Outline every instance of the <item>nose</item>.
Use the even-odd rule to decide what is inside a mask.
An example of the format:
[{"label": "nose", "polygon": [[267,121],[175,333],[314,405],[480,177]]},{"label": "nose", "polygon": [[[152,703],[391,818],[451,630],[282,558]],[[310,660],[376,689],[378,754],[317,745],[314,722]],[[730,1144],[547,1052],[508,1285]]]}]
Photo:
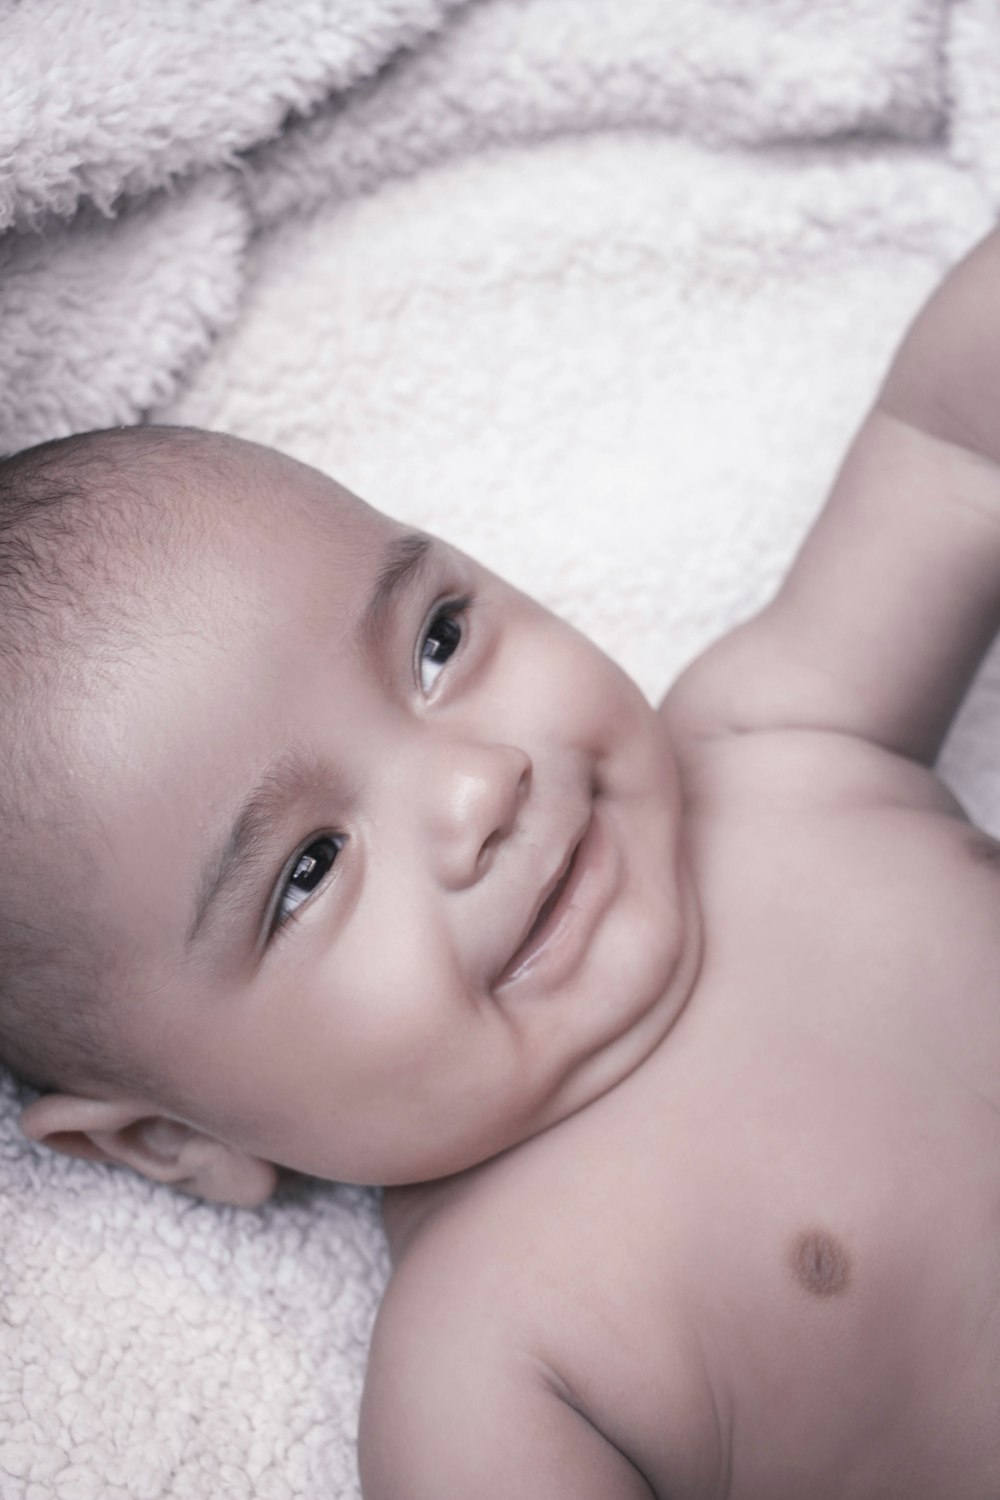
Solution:
[{"label": "nose", "polygon": [[532,760],[523,750],[503,744],[465,743],[445,738],[435,746],[433,754],[424,763],[416,794],[423,804],[423,827],[430,844],[431,860],[444,887],[458,890],[473,884],[487,872],[499,847],[512,832],[531,784]]}]

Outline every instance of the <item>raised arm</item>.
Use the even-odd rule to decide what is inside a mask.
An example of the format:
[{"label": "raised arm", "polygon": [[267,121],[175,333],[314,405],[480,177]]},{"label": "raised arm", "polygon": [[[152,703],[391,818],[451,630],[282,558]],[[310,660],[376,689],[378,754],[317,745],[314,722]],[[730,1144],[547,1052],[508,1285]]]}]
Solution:
[{"label": "raised arm", "polygon": [[668,694],[662,710],[678,736],[781,727],[825,728],[862,737],[919,760],[931,763],[973,674],[1000,626],[1000,233],[994,232],[953,271],[917,318],[899,350],[878,399],[847,455],[824,508],[773,602],[699,658]]}]

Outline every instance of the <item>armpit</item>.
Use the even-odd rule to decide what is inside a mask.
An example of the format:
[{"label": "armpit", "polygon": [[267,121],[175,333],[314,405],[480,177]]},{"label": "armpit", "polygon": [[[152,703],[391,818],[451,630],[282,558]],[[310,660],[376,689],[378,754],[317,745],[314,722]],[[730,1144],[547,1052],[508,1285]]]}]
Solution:
[{"label": "armpit", "polygon": [[969,850],[975,862],[990,866],[1000,871],[1000,841],[979,829],[975,829],[969,840]]}]

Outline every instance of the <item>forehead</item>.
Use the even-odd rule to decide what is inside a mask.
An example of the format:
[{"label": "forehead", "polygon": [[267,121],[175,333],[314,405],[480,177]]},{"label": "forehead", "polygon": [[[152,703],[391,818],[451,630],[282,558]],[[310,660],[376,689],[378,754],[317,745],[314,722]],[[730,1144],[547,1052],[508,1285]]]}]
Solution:
[{"label": "forehead", "polygon": [[326,650],[333,653],[359,608],[387,547],[404,529],[320,472],[272,450],[213,435],[204,449],[181,453],[175,471],[157,471],[137,497],[136,515],[97,595],[107,596],[83,603],[99,620],[98,628],[83,638],[86,648],[54,673],[47,695],[73,783],[88,786],[87,768],[96,765],[104,772],[132,763],[145,726],[157,725],[171,743],[196,728],[195,704],[203,710],[228,679],[241,672],[245,697],[255,664],[266,665],[262,645],[302,642],[301,633],[321,629]]},{"label": "forehead", "polygon": [[[281,716],[308,675],[313,644],[322,639],[325,661],[349,660],[348,636],[376,581],[388,546],[404,534],[402,528],[314,469],[253,445],[212,445],[201,459],[187,460],[175,482],[158,485],[137,521],[142,558],[136,558],[135,531],[117,563],[119,586],[99,641],[81,665],[55,673],[45,690],[42,720],[44,804],[59,809],[59,828],[77,830],[72,844],[59,834],[57,863],[78,906],[99,887],[95,877],[127,822],[131,843],[163,839],[167,809],[194,802],[209,821],[231,788],[257,775],[262,757],[274,753],[296,728]],[[32,818],[36,852],[39,819]]]},{"label": "forehead", "polygon": [[106,754],[114,735],[121,736],[119,762],[127,766],[144,731],[161,734],[174,751],[203,738],[202,726],[229,740],[213,712],[217,699],[238,698],[244,732],[260,724],[275,689],[307,674],[311,646],[321,643],[325,661],[354,659],[352,638],[374,599],[385,596],[379,580],[403,567],[415,540],[400,526],[321,473],[271,450],[240,443],[231,455],[211,452],[207,463],[194,466],[176,502],[177,514],[160,518],[169,540],[158,552],[155,522],[149,538],[151,567],[135,599],[124,607],[136,629],[122,633],[125,646],[102,695],[109,711],[93,715],[97,741]]},{"label": "forehead", "polygon": [[149,530],[153,562],[165,532],[167,597],[184,597],[186,607],[201,607],[203,612],[230,605],[255,585],[267,590],[275,578],[304,569],[305,561],[321,562],[329,585],[350,592],[368,563],[398,526],[331,478],[286,456],[253,444],[228,443],[219,451],[213,447],[186,472],[185,483],[166,499],[177,511],[162,514]]}]

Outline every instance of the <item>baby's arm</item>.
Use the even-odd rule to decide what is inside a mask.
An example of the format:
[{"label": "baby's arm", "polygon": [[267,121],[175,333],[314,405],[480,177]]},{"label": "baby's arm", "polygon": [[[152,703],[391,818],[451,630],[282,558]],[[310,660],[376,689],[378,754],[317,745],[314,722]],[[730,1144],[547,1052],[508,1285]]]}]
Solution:
[{"label": "baby's arm", "polygon": [[809,534],[784,584],[771,604],[700,657],[669,692],[662,711],[680,738],[730,729],[821,727],[865,737],[929,764],[983,655],[1000,626],[1000,233],[994,232],[950,275],[921,313],[904,341],[872,411],[850,449],[824,510]]},{"label": "baby's arm", "polygon": [[498,1373],[479,1369],[480,1378],[469,1387],[459,1372],[442,1386],[427,1382],[425,1370],[417,1375],[408,1391],[398,1390],[392,1400],[365,1395],[371,1416],[362,1429],[361,1468],[363,1500],[544,1500],[653,1500],[653,1490],[621,1453],[557,1395],[541,1389],[508,1390]]},{"label": "baby's arm", "polygon": [[572,1405],[542,1361],[504,1332],[500,1321],[458,1298],[440,1295],[381,1310],[365,1386],[360,1435],[360,1465],[364,1500],[574,1500],[653,1500],[653,1491],[634,1465]]}]

